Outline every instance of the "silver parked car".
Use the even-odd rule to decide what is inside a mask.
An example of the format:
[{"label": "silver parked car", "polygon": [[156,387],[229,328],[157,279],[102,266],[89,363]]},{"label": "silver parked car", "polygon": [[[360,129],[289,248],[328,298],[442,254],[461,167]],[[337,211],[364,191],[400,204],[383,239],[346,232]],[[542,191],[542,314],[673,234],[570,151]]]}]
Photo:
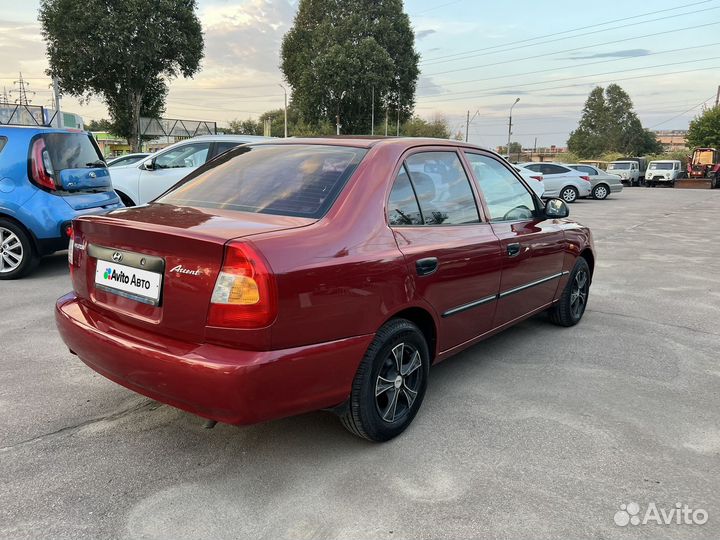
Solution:
[{"label": "silver parked car", "polygon": [[620,193],[623,189],[622,178],[618,175],[612,174],[592,165],[582,164],[569,164],[568,166],[584,174],[588,175],[591,181],[591,196],[596,199],[601,200],[606,199],[612,193]]},{"label": "silver parked car", "polygon": [[532,171],[542,173],[543,177],[543,183],[545,187],[543,198],[553,198],[558,197],[563,199],[567,203],[574,203],[578,198],[590,196],[591,190],[590,180],[589,176],[579,172],[566,165],[557,163],[533,162],[521,163],[517,165]]}]

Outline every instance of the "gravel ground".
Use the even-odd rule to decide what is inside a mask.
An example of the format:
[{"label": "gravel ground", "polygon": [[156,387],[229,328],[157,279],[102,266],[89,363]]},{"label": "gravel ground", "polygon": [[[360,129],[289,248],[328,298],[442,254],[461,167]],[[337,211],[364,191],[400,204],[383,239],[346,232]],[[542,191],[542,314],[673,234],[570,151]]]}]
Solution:
[{"label": "gravel ground", "polygon": [[[347,434],[331,414],[319,412],[245,428],[220,425],[208,431],[199,418],[141,397],[100,377],[67,352],[54,327],[53,300],[70,289],[64,253],[45,260],[34,276],[17,282],[0,282],[0,480],[0,538],[213,538],[292,539],[544,538],[717,538],[720,520],[720,301],[720,191],[631,188],[605,201],[581,201],[571,206],[571,216],[594,228],[598,262],[587,313],[579,326],[568,329],[553,327],[544,316],[535,317],[433,368],[427,397],[412,427],[397,440],[377,446]],[[708,512],[705,525],[614,525],[614,514],[631,502],[639,503],[641,518],[650,503],[669,511],[677,502]]]}]

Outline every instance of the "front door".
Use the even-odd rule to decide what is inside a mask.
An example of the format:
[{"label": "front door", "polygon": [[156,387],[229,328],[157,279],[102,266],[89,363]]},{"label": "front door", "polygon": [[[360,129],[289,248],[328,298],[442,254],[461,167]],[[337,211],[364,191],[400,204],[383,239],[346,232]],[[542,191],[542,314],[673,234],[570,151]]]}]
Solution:
[{"label": "front door", "polygon": [[565,241],[562,229],[551,221],[542,218],[540,202],[506,164],[488,154],[466,152],[466,157],[471,166],[495,235],[499,238],[503,259],[501,284],[493,327],[500,327],[552,303],[563,271]]},{"label": "front door", "polygon": [[456,152],[445,149],[436,151],[423,150],[408,156],[398,173],[388,202],[387,215],[399,248],[405,257],[413,282],[410,286],[434,309],[440,321],[438,350],[445,351],[477,337],[491,329],[499,291],[502,260],[499,242],[490,224],[481,222],[475,196],[459,156]]},{"label": "front door", "polygon": [[193,142],[175,147],[167,151],[159,153],[153,161],[153,170],[142,169],[139,181],[139,199],[138,204],[144,204],[154,199],[166,191],[191,172],[201,165],[205,163],[208,157],[210,142]]}]

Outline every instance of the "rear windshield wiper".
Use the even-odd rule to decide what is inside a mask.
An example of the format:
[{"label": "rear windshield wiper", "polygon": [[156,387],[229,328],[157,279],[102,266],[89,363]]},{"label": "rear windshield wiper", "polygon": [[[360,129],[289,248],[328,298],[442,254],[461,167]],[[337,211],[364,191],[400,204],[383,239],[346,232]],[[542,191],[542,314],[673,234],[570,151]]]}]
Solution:
[{"label": "rear windshield wiper", "polygon": [[106,161],[102,160],[95,160],[97,161],[86,163],[84,167],[91,168],[107,167]]}]

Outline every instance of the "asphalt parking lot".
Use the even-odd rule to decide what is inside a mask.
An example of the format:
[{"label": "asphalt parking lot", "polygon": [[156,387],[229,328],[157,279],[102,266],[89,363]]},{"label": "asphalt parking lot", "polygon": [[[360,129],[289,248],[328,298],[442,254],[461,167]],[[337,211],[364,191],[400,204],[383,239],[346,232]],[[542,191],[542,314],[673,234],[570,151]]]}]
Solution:
[{"label": "asphalt parking lot", "polygon": [[[720,191],[631,188],[605,201],[581,201],[571,206],[571,216],[594,228],[598,261],[587,313],[577,328],[560,329],[540,315],[432,369],[427,397],[416,420],[404,435],[386,444],[372,444],[349,435],[331,414],[319,412],[245,428],[221,425],[207,431],[201,419],[141,397],[95,374],[65,349],[54,327],[53,300],[70,289],[64,253],[45,260],[38,272],[25,280],[0,283],[0,538],[265,538],[269,539],[468,538],[717,538],[720,520]],[[615,525],[613,518],[622,503],[671,509],[677,502],[705,510],[710,518],[704,525]]]}]

